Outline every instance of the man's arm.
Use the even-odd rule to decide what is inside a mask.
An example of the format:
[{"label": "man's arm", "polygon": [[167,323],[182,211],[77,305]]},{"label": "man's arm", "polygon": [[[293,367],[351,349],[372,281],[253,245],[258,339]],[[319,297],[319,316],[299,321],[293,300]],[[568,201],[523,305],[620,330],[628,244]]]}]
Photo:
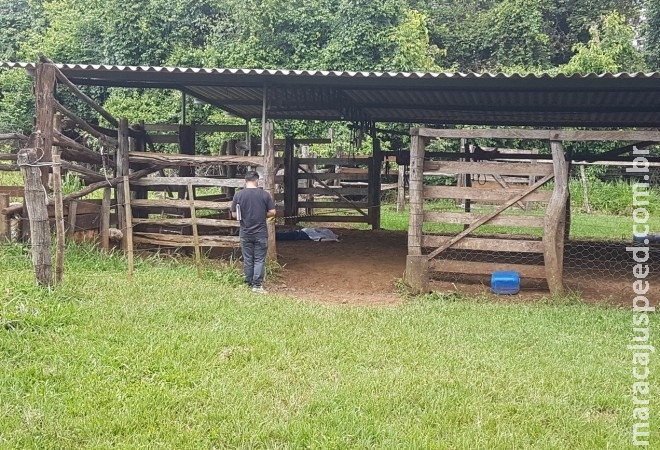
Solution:
[{"label": "man's arm", "polygon": [[276,209],[271,209],[267,211],[267,218],[271,218],[276,216]]},{"label": "man's arm", "polygon": [[236,207],[237,205],[237,197],[238,196],[234,195],[230,209],[231,218],[233,219],[237,219]]},{"label": "man's arm", "polygon": [[267,218],[271,218],[276,216],[276,206],[272,198],[268,193],[267,196]]}]

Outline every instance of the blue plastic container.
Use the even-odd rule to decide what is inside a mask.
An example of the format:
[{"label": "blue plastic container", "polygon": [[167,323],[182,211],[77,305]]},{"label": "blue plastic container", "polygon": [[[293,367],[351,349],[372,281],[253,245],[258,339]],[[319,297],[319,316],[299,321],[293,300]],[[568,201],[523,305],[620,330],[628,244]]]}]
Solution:
[{"label": "blue plastic container", "polygon": [[491,281],[491,291],[496,294],[503,295],[510,295],[517,294],[520,290],[520,277],[519,273],[511,271],[497,271],[492,274]]}]

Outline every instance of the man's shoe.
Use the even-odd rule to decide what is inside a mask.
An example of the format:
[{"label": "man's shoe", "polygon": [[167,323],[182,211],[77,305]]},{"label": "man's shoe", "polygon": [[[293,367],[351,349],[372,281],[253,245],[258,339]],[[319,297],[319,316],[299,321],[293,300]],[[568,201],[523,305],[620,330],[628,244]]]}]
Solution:
[{"label": "man's shoe", "polygon": [[261,293],[264,294],[268,292],[261,286],[253,286],[252,289],[253,292]]}]

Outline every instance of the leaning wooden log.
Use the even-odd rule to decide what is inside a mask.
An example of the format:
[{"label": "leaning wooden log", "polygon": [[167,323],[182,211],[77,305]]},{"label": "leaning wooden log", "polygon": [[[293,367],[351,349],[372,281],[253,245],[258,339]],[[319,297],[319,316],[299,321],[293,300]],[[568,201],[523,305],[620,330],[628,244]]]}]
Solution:
[{"label": "leaning wooden log", "polygon": [[[195,243],[193,236],[179,235],[169,235],[153,233],[139,232],[134,232],[134,244],[146,244],[166,246],[177,247],[193,247]],[[241,239],[237,236],[199,236],[199,245],[203,247],[238,247]]]},{"label": "leaning wooden log", "polygon": [[28,137],[20,133],[3,133],[1,134],[0,135],[0,140],[12,140],[27,141]]},{"label": "leaning wooden log", "polygon": [[83,119],[82,119],[77,116],[72,112],[58,102],[54,100],[54,106],[55,110],[59,112],[63,115],[67,117],[82,130],[97,138],[107,145],[117,146],[117,140],[108,136],[94,128]]},{"label": "leaning wooden log", "polygon": [[[39,159],[36,149],[32,148],[19,150],[18,158],[25,184],[25,203],[29,217],[32,258],[37,283],[48,287],[52,282],[51,243],[51,236],[47,206],[48,200],[41,179],[41,171],[38,163]],[[19,205],[21,210],[24,205]],[[6,216],[11,212],[5,212]]]},{"label": "leaning wooden log", "polygon": [[146,187],[147,186],[155,187],[158,186],[187,186],[189,183],[196,187],[229,187],[240,188],[245,186],[245,179],[231,178],[217,178],[195,177],[145,177],[133,183],[133,185]]},{"label": "leaning wooden log", "polygon": [[[117,177],[108,180],[104,180],[90,185],[79,191],[67,195],[63,197],[63,202],[67,202],[71,200],[79,198],[89,194],[99,189],[107,187],[114,187],[119,183],[123,181],[123,177]],[[133,173],[129,175],[129,180],[135,180],[155,172],[159,169],[157,166],[149,166],[149,167]],[[0,210],[0,214],[5,214],[7,215],[19,213],[23,210],[23,205],[18,204]]]},{"label": "leaning wooden log", "polygon": [[219,156],[193,155],[173,154],[142,152],[129,152],[129,159],[131,163],[143,163],[158,164],[167,167],[192,166],[217,164],[232,165],[241,165],[264,166],[264,159],[261,157],[251,157],[227,155]]},{"label": "leaning wooden log", "polygon": [[16,161],[18,157],[16,154],[8,153],[10,154],[0,154],[0,161]]},{"label": "leaning wooden log", "polygon": [[67,170],[77,173],[81,175],[85,185],[90,185],[90,184],[102,181],[107,178],[95,171],[79,165],[65,161],[61,161],[61,167]]},{"label": "leaning wooden log", "polygon": [[54,68],[56,76],[59,82],[67,86],[72,93],[96,111],[111,124],[116,127],[118,126],[118,121],[106,110],[81,91],[69,80],[53,62],[42,54],[40,54],[39,59],[44,63],[50,64]]},{"label": "leaning wooden log", "polygon": [[[95,164],[103,164],[103,156],[99,153],[92,150],[55,130],[55,140],[54,144],[58,147],[62,148],[61,156],[67,160]],[[114,161],[108,159],[107,164],[112,167],[116,167]]]}]

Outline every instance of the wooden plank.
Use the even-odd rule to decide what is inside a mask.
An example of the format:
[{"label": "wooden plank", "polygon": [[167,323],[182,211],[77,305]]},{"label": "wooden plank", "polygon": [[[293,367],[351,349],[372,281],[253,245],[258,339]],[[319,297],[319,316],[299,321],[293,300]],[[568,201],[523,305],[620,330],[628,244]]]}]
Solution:
[{"label": "wooden plank", "polygon": [[565,218],[568,196],[568,166],[563,156],[563,147],[560,141],[551,141],[551,148],[554,162],[555,184],[551,199],[547,206],[545,219],[544,234],[545,249],[544,258],[547,281],[552,294],[559,294],[563,292],[563,254],[565,235]]},{"label": "wooden plank", "polygon": [[258,156],[248,157],[250,156],[218,155],[214,156],[206,155],[187,155],[163,153],[141,152],[131,152],[129,158],[132,163],[146,163],[163,165],[167,167],[188,166],[209,165],[213,164],[236,165],[240,165],[263,166],[264,162],[263,158]]},{"label": "wooden plank", "polygon": [[361,195],[366,197],[368,194],[368,188],[355,188],[333,187],[329,187],[327,188],[299,188],[298,191],[299,194],[329,195],[341,196],[350,195]]},{"label": "wooden plank", "polygon": [[68,224],[67,237],[72,238],[76,229],[77,215],[77,211],[78,201],[73,201],[69,203],[68,214]]},{"label": "wooden plank", "polygon": [[315,165],[365,165],[365,166],[369,164],[369,156],[360,155],[353,158],[316,158],[310,157],[302,158],[298,158],[298,164]]},{"label": "wooden plank", "polygon": [[[189,247],[194,246],[193,237],[184,235],[169,235],[153,233],[134,232],[134,242],[137,244],[146,244],[167,246],[180,247]],[[240,238],[237,236],[199,236],[199,244],[203,247],[238,247],[240,244]]]},{"label": "wooden plank", "polygon": [[[530,253],[543,253],[544,246],[542,241],[503,239],[475,238],[463,238],[451,247],[455,249],[490,251]],[[439,247],[451,240],[452,236],[423,235],[423,247]]]},{"label": "wooden plank", "polygon": [[[424,186],[424,199],[441,198],[451,199],[460,198],[469,199],[479,201],[505,201],[513,196],[521,194],[529,189],[520,188],[498,189],[485,189],[466,187],[444,186]],[[552,191],[544,191],[532,192],[522,197],[526,201],[548,202],[552,195]]]},{"label": "wooden plank", "polygon": [[292,137],[285,138],[284,159],[284,176],[280,177],[275,176],[275,182],[278,183],[278,178],[283,179],[279,182],[284,184],[284,213],[286,225],[291,226],[295,225],[296,221],[295,216],[297,215],[298,205],[297,206],[298,195],[297,191],[298,185],[298,177],[297,170],[298,166],[295,155],[294,141]]},{"label": "wooden plank", "polygon": [[298,179],[317,179],[326,181],[329,180],[339,180],[362,181],[369,182],[369,177],[366,171],[362,173],[314,173],[313,175],[308,173],[298,173]]},{"label": "wooden plank", "polygon": [[[166,208],[173,207],[184,209],[189,208],[189,204],[187,200],[165,199],[137,199],[132,201],[132,207],[162,207]],[[196,200],[194,201],[196,209],[201,209],[224,210],[230,208],[232,201],[220,202],[204,201]]]},{"label": "wooden plank", "polygon": [[[450,212],[444,212],[428,211],[424,213],[424,222],[455,224],[462,224],[467,225],[479,219],[482,215],[474,213]],[[523,227],[543,228],[545,220],[543,216],[504,215],[498,215],[485,223],[485,225],[497,225]]]},{"label": "wooden plank", "polygon": [[[354,204],[354,202],[343,195],[340,191],[346,190],[346,188],[343,188],[339,191],[331,187],[324,182],[320,180],[316,179],[317,182],[321,185],[323,189],[327,190],[328,192],[339,196],[339,198],[345,202],[350,204]],[[354,208],[362,215],[369,217],[369,214],[364,212],[356,207]],[[303,166],[300,166],[304,172],[309,173]],[[313,209],[309,209],[313,213]]]},{"label": "wooden plank", "polygon": [[405,208],[405,166],[399,164],[398,168],[397,187],[397,192],[396,209],[397,213],[403,212]]},{"label": "wooden plank", "polygon": [[[293,139],[293,145],[304,145],[325,144],[331,144],[332,140],[325,138],[302,138],[298,139]],[[274,139],[274,145],[286,145],[286,139]]]},{"label": "wooden plank", "polygon": [[[133,219],[133,223],[136,225],[150,224],[168,226],[192,226],[192,218],[150,218],[148,219]],[[197,225],[200,226],[220,228],[225,228],[229,227],[236,228],[240,225],[236,220],[220,219],[197,218]]]},{"label": "wooden plank", "polygon": [[458,174],[507,175],[530,176],[528,175],[544,176],[552,173],[552,166],[538,165],[532,165],[528,163],[486,162],[482,161],[472,162],[444,161],[425,161],[424,166],[424,171],[436,171],[453,175]]},{"label": "wooden plank", "polygon": [[363,215],[345,216],[318,215],[317,215],[312,216],[307,216],[299,218],[299,221],[304,222],[327,222],[350,223],[369,223],[369,218]]},{"label": "wooden plank", "polygon": [[[0,243],[7,242],[11,241],[11,219],[9,215],[0,214]],[[9,206],[10,201],[10,197],[8,193],[0,193],[0,210]]]},{"label": "wooden plank", "polygon": [[[214,133],[218,132],[237,133],[243,133],[247,132],[247,125],[221,125],[197,124],[193,126],[194,132],[199,133]],[[178,131],[179,127],[179,124],[145,124],[144,126],[146,131],[151,132],[171,132]]]},{"label": "wooden plank", "polygon": [[200,243],[198,231],[198,221],[195,207],[194,198],[194,189],[192,183],[187,185],[188,198],[190,206],[190,219],[192,227],[195,258],[195,262],[198,270],[198,274],[201,275],[202,271],[201,266],[201,256]]},{"label": "wooden plank", "polygon": [[[23,197],[24,195],[24,188],[21,186],[0,186],[0,194],[6,194],[10,196],[8,197]],[[1,207],[0,207],[1,210],[3,208]]]},{"label": "wooden plank", "polygon": [[503,211],[527,196],[530,193],[534,191],[553,178],[553,175],[547,175],[524,191],[513,196],[493,211],[487,214],[471,224],[467,228],[447,242],[432,252],[427,256],[430,260],[446,249],[450,247],[480,226]]},{"label": "wooden plank", "polygon": [[434,259],[429,261],[429,269],[433,271],[445,273],[471,274],[482,275],[490,275],[496,271],[511,271],[518,272],[522,278],[545,279],[545,270],[544,266],[513,264],[494,262],[481,262],[465,261],[443,260]]},{"label": "wooden plank", "polygon": [[304,208],[322,208],[345,209],[350,209],[352,210],[365,208],[369,207],[368,202],[354,202],[350,203],[338,201],[314,201],[310,202],[299,202],[297,207]]},{"label": "wooden plank", "polygon": [[101,205],[100,221],[99,230],[100,237],[101,249],[105,251],[108,251],[110,247],[109,242],[110,214],[111,196],[111,192],[112,192],[110,188],[104,188],[103,193],[103,197]]},{"label": "wooden plank", "polygon": [[175,144],[179,142],[179,137],[175,134],[168,135],[160,134],[150,134],[149,137],[152,143],[157,144]]},{"label": "wooden plank", "polygon": [[236,178],[231,179],[196,177],[147,177],[134,181],[130,184],[134,186],[187,186],[189,183],[196,187],[232,187],[237,188],[244,187],[245,183],[245,180]]},{"label": "wooden plank", "polygon": [[411,130],[411,134],[425,137],[457,139],[464,138],[473,139],[477,138],[550,140],[561,141],[641,141],[660,142],[660,131],[606,131],[596,130],[574,131],[552,130],[504,129],[438,129],[421,128]]}]

